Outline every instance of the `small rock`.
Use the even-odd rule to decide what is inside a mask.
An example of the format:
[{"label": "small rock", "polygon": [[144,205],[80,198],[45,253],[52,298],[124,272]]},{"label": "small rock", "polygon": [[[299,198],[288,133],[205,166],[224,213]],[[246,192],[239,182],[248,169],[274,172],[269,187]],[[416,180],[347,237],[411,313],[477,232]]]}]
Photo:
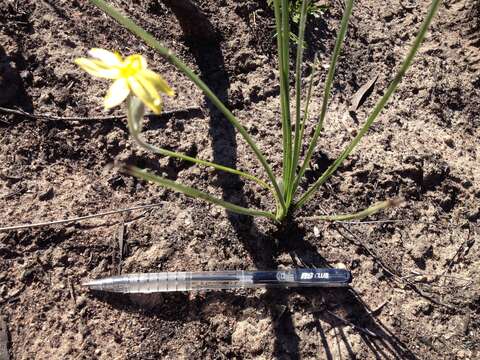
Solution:
[{"label": "small rock", "polygon": [[118,135],[120,134],[114,131],[110,131],[106,136],[106,143],[111,146],[115,146],[118,144],[120,136]]},{"label": "small rock", "polygon": [[[424,239],[420,238],[416,240],[418,240],[410,251],[410,255],[413,260],[418,263],[420,262],[424,263],[427,258],[431,258],[433,255],[433,247],[428,239]],[[426,241],[421,241],[424,240]]]},{"label": "small rock", "polygon": [[431,303],[422,301],[418,306],[416,309],[416,315],[419,315],[420,313],[425,315],[429,315],[431,314],[433,310],[433,305],[432,307]]},{"label": "small rock", "polygon": [[452,148],[454,147],[454,141],[452,137],[450,136],[446,136],[444,139],[445,144],[449,147]]},{"label": "small rock", "polygon": [[296,329],[306,328],[307,327],[315,322],[315,320],[313,316],[313,314],[307,313],[301,313],[295,312],[297,313],[292,314],[292,322]]},{"label": "small rock", "polygon": [[85,306],[85,305],[87,301],[87,300],[86,296],[83,295],[79,297],[76,300],[76,307],[79,309]]},{"label": "small rock", "polygon": [[461,181],[461,185],[466,189],[468,189],[472,187],[473,186],[472,182],[468,179],[464,179]]},{"label": "small rock", "polygon": [[247,319],[247,320],[237,322],[232,334],[232,343],[233,347],[239,349],[256,357],[263,352],[269,350],[269,348],[273,348],[274,337],[267,335],[272,333],[273,330],[271,320],[267,319],[251,320]]},{"label": "small rock", "polygon": [[52,265],[56,266],[59,265],[64,265],[67,263],[68,259],[67,255],[63,249],[56,247],[53,251],[51,257],[51,261]]},{"label": "small rock", "polygon": [[470,222],[474,222],[480,219],[480,207],[478,207],[471,210],[467,213],[467,218]]},{"label": "small rock", "polygon": [[20,76],[24,82],[31,82],[33,80],[33,76],[31,72],[27,70],[24,70],[20,72]]},{"label": "small rock", "polygon": [[436,162],[434,163],[426,163],[423,167],[423,185],[426,189],[431,190],[440,184],[448,175],[450,171],[448,165],[444,162]]},{"label": "small rock", "polygon": [[387,22],[389,22],[393,20],[395,16],[395,14],[393,10],[389,9],[390,10],[386,10],[385,14],[383,15],[383,19]]},{"label": "small rock", "polygon": [[318,238],[319,236],[320,238],[320,231],[317,226],[314,226],[313,230],[314,234],[314,236]]},{"label": "small rock", "polygon": [[283,253],[279,255],[276,260],[279,265],[279,267],[282,266],[288,266],[292,264],[293,263],[292,258],[292,256],[288,253]]},{"label": "small rock", "polygon": [[115,175],[107,180],[107,181],[111,187],[112,188],[115,190],[126,186],[125,179],[124,181],[123,177],[119,175]]},{"label": "small rock", "polygon": [[37,270],[37,269],[33,267],[34,268],[29,268],[23,271],[21,275],[21,280],[22,282],[26,282],[30,281],[33,277]]},{"label": "small rock", "polygon": [[54,191],[53,187],[50,187],[48,190],[42,193],[38,196],[38,198],[40,201],[44,201],[51,200],[54,196]]},{"label": "small rock", "polygon": [[210,215],[215,218],[217,218],[221,215],[221,211],[218,207],[214,206],[213,205],[210,211]]},{"label": "small rock", "polygon": [[353,259],[350,264],[350,269],[353,269],[351,270],[358,268],[360,265],[360,259]]},{"label": "small rock", "polygon": [[50,93],[44,93],[38,98],[38,102],[41,104],[47,104],[51,103],[52,98],[53,100],[53,95]]}]

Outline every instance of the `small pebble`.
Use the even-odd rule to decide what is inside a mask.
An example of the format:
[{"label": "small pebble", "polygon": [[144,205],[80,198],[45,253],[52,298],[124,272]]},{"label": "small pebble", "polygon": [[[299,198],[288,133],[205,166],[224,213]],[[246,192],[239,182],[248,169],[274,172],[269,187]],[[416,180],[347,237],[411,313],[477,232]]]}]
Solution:
[{"label": "small pebble", "polygon": [[81,308],[85,306],[87,299],[84,295],[81,296],[76,299],[76,306],[77,308]]},{"label": "small pebble", "polygon": [[447,146],[451,148],[455,147],[454,146],[454,141],[452,137],[450,136],[448,136],[444,138],[444,141]]}]

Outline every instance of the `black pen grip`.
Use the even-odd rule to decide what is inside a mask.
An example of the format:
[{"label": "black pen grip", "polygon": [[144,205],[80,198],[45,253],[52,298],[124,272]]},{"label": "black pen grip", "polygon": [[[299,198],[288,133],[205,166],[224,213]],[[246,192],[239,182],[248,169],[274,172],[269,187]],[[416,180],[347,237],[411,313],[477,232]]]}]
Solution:
[{"label": "black pen grip", "polygon": [[295,286],[347,286],[352,280],[351,272],[345,269],[324,268],[318,269],[312,268],[310,269],[300,269],[271,271],[261,271],[253,272],[253,283],[256,284],[274,285]]}]

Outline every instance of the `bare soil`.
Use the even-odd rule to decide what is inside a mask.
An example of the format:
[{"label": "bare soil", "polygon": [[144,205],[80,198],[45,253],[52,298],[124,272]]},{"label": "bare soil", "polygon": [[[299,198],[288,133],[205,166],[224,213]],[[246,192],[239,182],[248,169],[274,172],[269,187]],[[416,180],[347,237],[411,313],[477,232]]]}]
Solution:
[{"label": "bare soil", "polygon": [[[476,0],[445,1],[417,58],[394,97],[357,150],[292,223],[280,227],[268,221],[240,216],[119,173],[109,165],[115,160],[133,163],[240,204],[272,210],[273,200],[249,182],[143,152],[130,140],[124,120],[35,119],[16,114],[0,114],[0,226],[55,220],[157,202],[163,205],[151,211],[127,213],[70,224],[0,232],[0,313],[7,331],[0,335],[0,355],[6,346],[12,359],[229,359],[478,359],[480,355],[480,146],[480,2]],[[95,117],[105,115],[100,104],[109,84],[90,77],[78,70],[72,61],[94,47],[120,50],[123,54],[140,53],[173,85],[179,97],[165,102],[166,115],[146,122],[145,137],[163,146],[265,176],[248,147],[196,88],[157,54],[84,0],[0,0],[0,106],[62,117]],[[170,0],[111,0],[172,49],[209,83],[255,138],[278,174],[281,167],[279,103],[273,16],[263,0],[195,0],[200,13],[193,22]],[[342,151],[393,77],[426,12],[429,1],[357,0],[340,63],[325,127],[303,189]],[[187,271],[336,265],[340,263],[353,271],[352,289],[245,290],[170,294],[146,297],[94,294],[80,287],[81,280],[124,272]],[[342,12],[342,1],[331,1],[329,11],[308,25],[308,62],[318,53],[323,67],[327,67]],[[328,224],[301,218],[323,213],[344,213],[359,210],[385,198],[405,198],[404,204],[368,219],[402,221],[356,224]],[[377,74],[378,80],[372,93],[354,115],[348,112],[353,94]],[[312,111],[318,113],[326,70],[315,85]],[[119,251],[119,237],[127,244],[122,255]],[[312,117],[306,133],[310,135],[316,116]]]}]

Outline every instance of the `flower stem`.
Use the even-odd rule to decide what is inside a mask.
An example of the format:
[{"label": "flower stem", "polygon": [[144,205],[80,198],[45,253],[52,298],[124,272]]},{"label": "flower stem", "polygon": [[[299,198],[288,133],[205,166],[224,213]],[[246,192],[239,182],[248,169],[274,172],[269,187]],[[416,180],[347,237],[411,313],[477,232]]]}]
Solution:
[{"label": "flower stem", "polygon": [[234,174],[244,178],[255,182],[267,190],[273,191],[273,189],[266,183],[262,180],[250,174],[228,167],[193,157],[180,153],[160,148],[146,142],[142,137],[138,125],[136,125],[134,117],[131,113],[132,103],[132,98],[130,95],[127,99],[128,114],[127,119],[129,130],[132,137],[138,145],[148,151],[162,155],[180,159],[182,160],[191,162],[196,164],[214,168],[214,169]]}]

